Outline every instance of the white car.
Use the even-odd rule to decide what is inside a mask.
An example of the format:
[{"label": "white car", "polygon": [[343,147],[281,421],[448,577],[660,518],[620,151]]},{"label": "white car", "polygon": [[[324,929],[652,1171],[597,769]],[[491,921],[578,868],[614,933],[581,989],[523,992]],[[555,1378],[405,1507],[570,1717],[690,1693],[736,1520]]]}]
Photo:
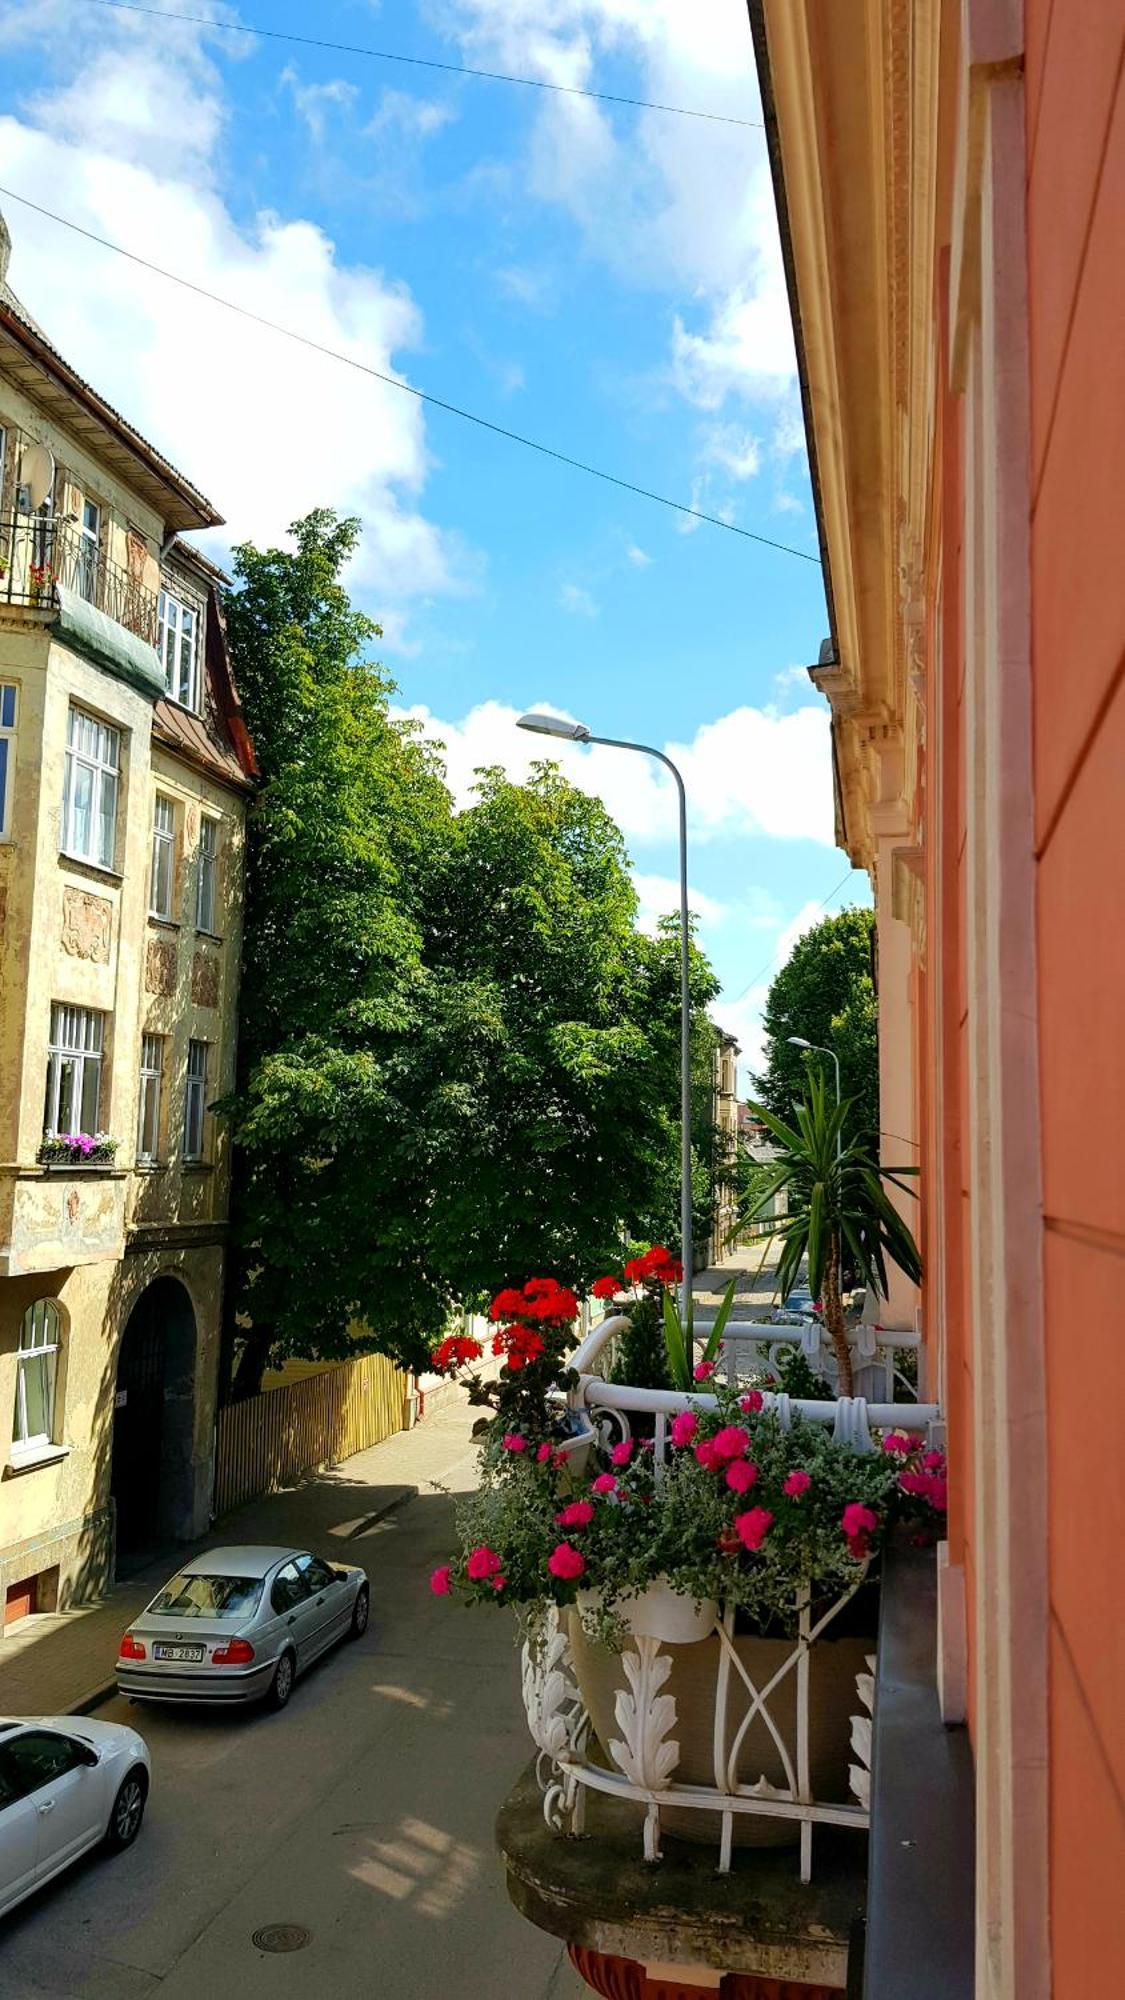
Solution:
[{"label": "white car", "polygon": [[103,1843],[114,1852],[130,1846],[140,1830],[151,1778],[149,1751],[141,1736],[132,1728],[80,1716],[0,1719],[0,1916],[92,1848]]}]

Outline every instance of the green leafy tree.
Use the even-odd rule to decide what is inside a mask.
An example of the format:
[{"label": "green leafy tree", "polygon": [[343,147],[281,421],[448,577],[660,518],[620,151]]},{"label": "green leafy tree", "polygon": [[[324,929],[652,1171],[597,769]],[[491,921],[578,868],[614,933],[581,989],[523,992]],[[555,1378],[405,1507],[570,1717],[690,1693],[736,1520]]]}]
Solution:
[{"label": "green leafy tree", "polygon": [[863,1284],[887,1295],[887,1258],[900,1267],[914,1284],[921,1281],[921,1263],[914,1237],[888,1195],[884,1181],[906,1193],[914,1193],[902,1176],[915,1176],[916,1168],[874,1167],[867,1147],[852,1133],[850,1101],[837,1104],[823,1077],[813,1074],[791,1126],[760,1104],[751,1107],[768,1128],[778,1153],[767,1185],[752,1198],[745,1219],[761,1214],[780,1188],[787,1192],[788,1213],[779,1226],[782,1244],[777,1276],[780,1297],[787,1297],[806,1258],[809,1287],[823,1301],[823,1317],[837,1362],[839,1394],[853,1394],[853,1374],[842,1300],[842,1266],[849,1263]]},{"label": "green leafy tree", "polygon": [[[667,931],[653,941],[638,930],[636,901],[621,834],[603,806],[542,763],[525,786],[510,783],[499,769],[482,772],[477,801],[460,815],[441,871],[432,920],[433,998],[445,1021],[427,1088],[433,1132],[433,1199],[425,1219],[425,1255],[460,1297],[472,1298],[541,1270],[574,1282],[606,1268],[623,1246],[678,1206],[679,977],[676,941]],[[701,1015],[715,983],[704,958],[693,954],[693,988]]]},{"label": "green leafy tree", "polygon": [[765,1068],[754,1084],[761,1102],[778,1117],[792,1123],[811,1071],[821,1070],[834,1090],[835,1071],[827,1059],[792,1046],[788,1037],[799,1036],[833,1050],[841,1062],[841,1096],[853,1101],[853,1129],[877,1158],[879,1125],[877,1004],[872,969],[874,918],[872,911],[855,908],[824,918],[801,937],[771,985],[764,1012]]},{"label": "green leafy tree", "polygon": [[235,1143],[231,1307],[243,1334],[235,1393],[253,1393],[270,1349],[330,1356],[355,1351],[348,1326],[357,1315],[394,1332],[390,1344],[405,1357],[422,1351],[448,1312],[448,1288],[418,1260],[417,1221],[430,1199],[430,1175],[417,1098],[417,1041],[431,1025],[424,952],[430,875],[453,838],[450,800],[431,755],[388,715],[389,683],[367,657],[379,627],[352,607],[339,576],[358,539],[358,525],[320,509],[295,525],[293,549],[238,548],[225,617],[263,783],[249,815],[239,1077],[229,1109]]}]

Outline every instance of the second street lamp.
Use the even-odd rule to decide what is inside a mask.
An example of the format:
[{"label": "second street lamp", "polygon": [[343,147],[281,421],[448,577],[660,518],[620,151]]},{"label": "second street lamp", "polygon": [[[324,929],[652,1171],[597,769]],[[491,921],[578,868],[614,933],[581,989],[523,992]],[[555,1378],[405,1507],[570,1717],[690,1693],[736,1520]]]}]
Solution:
[{"label": "second street lamp", "polygon": [[[836,1102],[838,1111],[841,1103],[841,1075],[839,1058],[835,1051],[822,1045],[815,1045],[802,1036],[791,1036],[787,1038],[790,1044],[812,1053],[826,1054],[834,1062],[836,1079]],[[842,1128],[837,1131],[837,1159],[840,1160],[842,1149]]]},{"label": "second street lamp", "polygon": [[690,1304],[693,1275],[690,1002],[690,934],[688,900],[686,794],[682,776],[675,764],[657,747],[593,734],[587,725],[547,713],[531,711],[520,718],[517,726],[530,732],[577,743],[591,743],[646,755],[662,763],[671,773],[677,789],[679,816],[681,1025],[681,1243],[684,1274],[681,1295],[681,1309],[685,1325]]}]

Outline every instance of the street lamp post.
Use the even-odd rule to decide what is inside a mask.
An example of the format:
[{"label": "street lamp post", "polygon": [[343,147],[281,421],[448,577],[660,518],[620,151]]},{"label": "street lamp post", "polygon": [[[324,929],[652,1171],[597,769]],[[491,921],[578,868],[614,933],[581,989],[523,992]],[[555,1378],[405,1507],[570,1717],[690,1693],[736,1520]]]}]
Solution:
[{"label": "street lamp post", "polygon": [[[792,1036],[787,1038],[790,1044],[805,1049],[806,1051],[828,1055],[834,1063],[836,1076],[836,1102],[838,1111],[841,1103],[841,1076],[839,1058],[835,1051],[821,1045],[814,1045],[804,1037]],[[837,1136],[837,1160],[839,1161],[842,1151],[842,1127],[838,1127]]]},{"label": "street lamp post", "polygon": [[519,718],[519,728],[561,740],[602,745],[646,755],[662,763],[671,773],[677,789],[679,828],[681,1017],[681,1234],[683,1269],[681,1309],[685,1324],[691,1297],[693,1250],[692,1200],[690,998],[690,938],[688,896],[686,793],[682,776],[675,764],[659,749],[641,743],[595,735],[584,724],[546,713],[532,712]]}]

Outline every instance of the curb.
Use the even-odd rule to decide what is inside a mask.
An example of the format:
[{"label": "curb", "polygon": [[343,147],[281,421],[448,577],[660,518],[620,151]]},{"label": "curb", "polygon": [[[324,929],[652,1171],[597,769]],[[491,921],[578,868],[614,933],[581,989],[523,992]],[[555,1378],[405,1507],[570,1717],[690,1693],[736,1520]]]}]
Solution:
[{"label": "curb", "polygon": [[88,1715],[114,1696],[117,1691],[115,1677],[84,1695],[67,1709],[66,1713],[73,1715]]}]

